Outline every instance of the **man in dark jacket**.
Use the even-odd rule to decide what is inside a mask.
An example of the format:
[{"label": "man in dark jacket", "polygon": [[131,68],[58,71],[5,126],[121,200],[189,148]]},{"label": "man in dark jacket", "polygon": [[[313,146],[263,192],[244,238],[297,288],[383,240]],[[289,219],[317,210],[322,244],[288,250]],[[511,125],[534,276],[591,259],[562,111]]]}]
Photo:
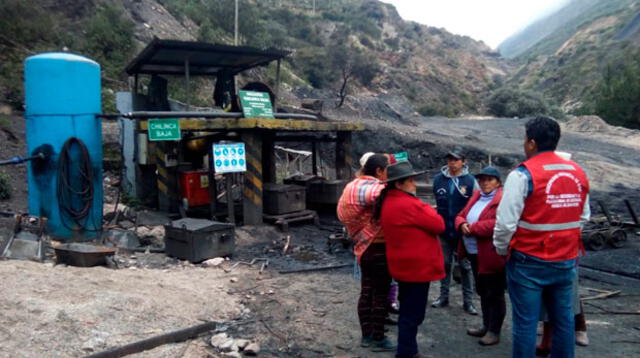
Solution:
[{"label": "man in dark jacket", "polygon": [[[447,165],[443,166],[440,173],[434,177],[433,190],[436,200],[438,214],[442,216],[445,222],[446,228],[445,232],[440,236],[440,240],[444,254],[446,277],[440,281],[440,296],[431,306],[436,307],[446,307],[449,303],[449,292],[454,254],[460,239],[460,234],[455,228],[455,219],[458,214],[466,205],[474,190],[479,188],[475,178],[469,174],[464,154],[461,149],[455,148],[446,155]],[[477,311],[472,302],[473,290],[472,273],[469,261],[465,259],[460,262],[463,291],[463,307],[466,312],[473,315],[477,315]]]}]

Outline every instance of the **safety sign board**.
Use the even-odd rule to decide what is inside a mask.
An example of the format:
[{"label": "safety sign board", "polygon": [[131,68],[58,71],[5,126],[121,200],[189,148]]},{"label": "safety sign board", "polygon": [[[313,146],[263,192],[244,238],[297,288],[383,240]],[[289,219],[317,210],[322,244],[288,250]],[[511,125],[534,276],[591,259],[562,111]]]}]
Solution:
[{"label": "safety sign board", "polygon": [[245,143],[239,142],[237,143],[213,144],[213,155],[214,173],[223,173],[246,172],[246,166]]},{"label": "safety sign board", "polygon": [[180,123],[178,119],[172,118],[166,118],[162,119],[148,119],[148,133],[150,141],[157,141],[180,140],[181,138]]},{"label": "safety sign board", "polygon": [[256,117],[269,118],[274,118],[273,111],[269,94],[265,92],[249,91],[241,91],[239,92],[243,113],[246,118]]},{"label": "safety sign board", "polygon": [[408,153],[406,152],[399,152],[393,154],[397,162],[408,161]]}]

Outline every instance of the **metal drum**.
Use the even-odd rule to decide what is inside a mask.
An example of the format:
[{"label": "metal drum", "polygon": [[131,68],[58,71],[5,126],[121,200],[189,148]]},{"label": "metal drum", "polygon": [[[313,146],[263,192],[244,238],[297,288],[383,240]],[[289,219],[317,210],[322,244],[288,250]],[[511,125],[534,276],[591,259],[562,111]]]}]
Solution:
[{"label": "metal drum", "polygon": [[29,57],[25,61],[25,86],[27,155],[42,153],[46,154],[46,159],[32,162],[28,168],[29,214],[48,218],[48,232],[60,240],[90,238],[96,236],[101,228],[103,200],[102,179],[102,139],[101,120],[95,116],[101,112],[101,81],[99,64],[87,58],[67,53],[45,53]]}]

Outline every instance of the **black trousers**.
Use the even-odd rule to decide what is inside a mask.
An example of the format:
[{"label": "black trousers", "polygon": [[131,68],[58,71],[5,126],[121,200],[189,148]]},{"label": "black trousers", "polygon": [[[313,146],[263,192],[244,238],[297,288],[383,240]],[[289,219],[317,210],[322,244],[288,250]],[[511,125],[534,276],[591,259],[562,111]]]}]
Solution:
[{"label": "black trousers", "polygon": [[479,274],[478,269],[478,259],[477,254],[471,254],[467,256],[471,264],[472,269],[476,284],[476,291],[481,299],[481,307],[483,323],[484,328],[490,332],[499,335],[506,315],[506,303],[505,299],[506,279],[506,274],[504,268],[500,273],[484,274]]},{"label": "black trousers", "polygon": [[385,244],[381,243],[372,243],[363,254],[360,260],[361,274],[361,291],[358,303],[358,314],[363,337],[371,337],[375,340],[380,340],[384,338],[384,322],[387,315],[387,297],[390,289],[391,277],[388,270]]},{"label": "black trousers", "polygon": [[396,358],[412,358],[418,353],[417,338],[416,340],[418,328],[424,321],[430,284],[429,282],[421,283],[415,283],[399,282],[399,291],[400,311],[398,321],[398,345]]}]

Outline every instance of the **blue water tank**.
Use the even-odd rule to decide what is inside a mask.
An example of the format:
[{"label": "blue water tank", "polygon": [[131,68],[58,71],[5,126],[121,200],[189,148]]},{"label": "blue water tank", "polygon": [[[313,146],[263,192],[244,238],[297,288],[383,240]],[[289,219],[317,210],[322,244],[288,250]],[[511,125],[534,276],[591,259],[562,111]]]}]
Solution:
[{"label": "blue water tank", "polygon": [[[102,134],[101,119],[95,116],[101,113],[101,79],[99,63],[84,57],[66,53],[46,53],[28,57],[25,61],[25,91],[27,151],[28,157],[42,151],[48,159],[32,161],[28,169],[29,214],[48,218],[48,233],[54,237],[65,240],[91,238],[95,237],[101,228],[103,204],[102,175]],[[61,161],[61,151],[68,154]],[[62,150],[67,142],[67,151]]]}]

